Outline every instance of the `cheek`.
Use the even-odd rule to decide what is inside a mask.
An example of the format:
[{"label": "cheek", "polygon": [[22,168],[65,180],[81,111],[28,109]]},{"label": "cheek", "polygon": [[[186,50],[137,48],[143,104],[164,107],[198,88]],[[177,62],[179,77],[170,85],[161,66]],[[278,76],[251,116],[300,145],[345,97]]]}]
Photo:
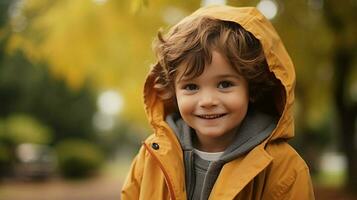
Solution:
[{"label": "cheek", "polygon": [[227,106],[228,106],[232,109],[237,110],[237,109],[239,110],[243,109],[247,107],[249,102],[249,98],[248,95],[234,95],[230,96],[227,96],[222,100],[225,101]]},{"label": "cheek", "polygon": [[187,114],[192,112],[194,108],[194,100],[193,102],[192,98],[187,98],[189,97],[177,95],[176,98],[177,99],[177,103],[179,110],[181,114]]}]

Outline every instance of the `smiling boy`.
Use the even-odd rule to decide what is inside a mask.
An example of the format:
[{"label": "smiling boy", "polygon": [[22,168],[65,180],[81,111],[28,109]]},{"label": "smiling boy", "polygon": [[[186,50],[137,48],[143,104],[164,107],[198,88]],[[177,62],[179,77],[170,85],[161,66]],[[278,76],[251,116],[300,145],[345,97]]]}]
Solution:
[{"label": "smiling boy", "polygon": [[134,160],[130,171],[122,190],[122,199],[198,199],[202,200],[211,199],[238,199],[242,200],[253,199],[303,199],[309,200],[314,198],[308,167],[302,159],[286,141],[294,136],[292,109],[294,98],[295,73],[291,60],[276,32],[268,20],[254,8],[237,8],[226,6],[213,6],[200,9],[177,24],[164,36],[160,33],[154,46],[158,61],[151,70],[145,84],[144,99],[148,118],[155,132],[146,139],[140,151]]}]

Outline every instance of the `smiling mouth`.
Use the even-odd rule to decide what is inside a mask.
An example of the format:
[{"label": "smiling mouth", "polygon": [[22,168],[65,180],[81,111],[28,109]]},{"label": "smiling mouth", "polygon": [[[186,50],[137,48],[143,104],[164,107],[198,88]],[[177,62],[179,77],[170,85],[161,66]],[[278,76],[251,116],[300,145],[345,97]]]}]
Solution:
[{"label": "smiling mouth", "polygon": [[212,114],[208,115],[195,115],[198,117],[204,119],[215,119],[220,118],[226,115],[227,114]]}]

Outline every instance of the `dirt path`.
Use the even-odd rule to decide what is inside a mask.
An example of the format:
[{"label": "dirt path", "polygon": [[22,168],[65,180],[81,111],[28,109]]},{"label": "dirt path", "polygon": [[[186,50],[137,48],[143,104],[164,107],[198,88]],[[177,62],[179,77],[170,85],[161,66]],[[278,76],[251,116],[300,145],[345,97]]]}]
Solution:
[{"label": "dirt path", "polygon": [[357,200],[357,196],[350,194],[348,194],[344,191],[342,189],[338,189],[329,187],[318,187],[313,190],[315,190],[315,194],[316,200]]},{"label": "dirt path", "polygon": [[55,180],[51,180],[47,182],[39,182],[35,183],[23,182],[14,182],[14,181],[2,183],[0,185],[0,200],[120,200],[120,181],[114,177],[110,178],[106,177],[101,177],[83,181],[64,181],[60,179]]}]

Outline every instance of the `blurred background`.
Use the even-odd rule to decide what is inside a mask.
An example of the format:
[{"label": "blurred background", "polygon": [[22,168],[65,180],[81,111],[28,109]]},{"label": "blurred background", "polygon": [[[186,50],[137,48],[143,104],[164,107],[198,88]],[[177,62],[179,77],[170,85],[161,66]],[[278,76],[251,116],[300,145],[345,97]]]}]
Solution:
[{"label": "blurred background", "polygon": [[155,61],[151,48],[151,43],[160,28],[166,29],[201,6],[212,4],[224,4],[236,6],[256,6],[275,26],[295,64],[297,76],[295,115],[296,121],[296,137],[290,142],[307,162],[311,170],[317,199],[356,199],[357,183],[357,119],[357,69],[356,65],[357,45],[357,0],[351,0],[260,0],[75,0],[0,0],[0,200],[94,199],[109,200],[120,199],[121,185],[128,171],[131,159],[137,153],[141,143],[151,132],[145,116],[142,100],[142,86],[150,65]]}]

